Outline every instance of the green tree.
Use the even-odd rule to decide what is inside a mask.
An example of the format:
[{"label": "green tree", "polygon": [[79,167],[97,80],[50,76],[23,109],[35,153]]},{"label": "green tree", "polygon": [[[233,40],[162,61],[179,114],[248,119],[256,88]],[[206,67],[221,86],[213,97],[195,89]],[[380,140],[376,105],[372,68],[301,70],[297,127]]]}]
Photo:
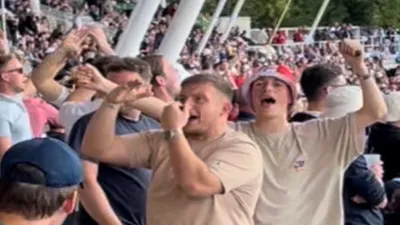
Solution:
[{"label": "green tree", "polygon": [[400,0],[375,0],[374,3],[374,9],[373,15],[374,21],[374,25],[385,26],[395,26],[399,27],[400,25]]},{"label": "green tree", "polygon": [[[331,0],[325,13],[319,25],[330,25],[336,22],[343,23],[350,23],[354,25],[367,26],[396,26],[400,28],[400,0]],[[285,5],[288,0],[247,0],[239,16],[247,16],[251,17],[253,27],[273,27],[276,23],[284,9]],[[323,0],[294,0],[288,12],[283,21],[281,26],[296,26],[311,25],[318,12]],[[202,12],[212,14],[217,4],[218,0],[207,0]],[[235,5],[237,0],[228,0],[227,4],[223,12],[223,16],[229,16]]]}]

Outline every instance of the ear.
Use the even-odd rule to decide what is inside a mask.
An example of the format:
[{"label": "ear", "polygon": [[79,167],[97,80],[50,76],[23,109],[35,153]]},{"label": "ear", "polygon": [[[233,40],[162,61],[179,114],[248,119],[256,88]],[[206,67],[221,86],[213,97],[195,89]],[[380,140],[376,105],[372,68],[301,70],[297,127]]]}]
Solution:
[{"label": "ear", "polygon": [[166,81],[164,77],[162,76],[157,76],[156,75],[155,80],[157,86],[166,86]]},{"label": "ear", "polygon": [[222,113],[223,114],[228,115],[232,112],[231,111],[233,108],[232,104],[228,102],[226,102],[223,104]]},{"label": "ear", "polygon": [[9,82],[10,78],[10,77],[7,73],[4,73],[0,74],[0,79],[4,81]]},{"label": "ear", "polygon": [[76,207],[75,207],[77,202],[77,198],[78,192],[76,191],[74,191],[71,197],[67,198],[64,202],[62,206],[62,211],[69,215],[69,214],[73,213]]},{"label": "ear", "polygon": [[232,110],[231,108],[230,115],[231,119],[233,119],[237,118],[237,117],[239,113],[239,105],[235,103],[235,104],[232,105]]},{"label": "ear", "polygon": [[332,87],[330,86],[325,86],[327,87],[323,87],[321,90],[320,97],[321,95],[322,99],[325,99],[332,90]]}]

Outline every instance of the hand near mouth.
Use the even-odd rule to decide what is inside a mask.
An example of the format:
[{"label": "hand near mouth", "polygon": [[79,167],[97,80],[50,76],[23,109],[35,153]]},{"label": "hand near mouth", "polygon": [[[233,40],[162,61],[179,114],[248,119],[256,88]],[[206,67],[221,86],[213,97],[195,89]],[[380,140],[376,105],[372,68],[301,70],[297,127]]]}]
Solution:
[{"label": "hand near mouth", "polygon": [[187,104],[183,104],[179,102],[174,102],[164,108],[160,120],[162,128],[165,130],[182,129],[187,123],[189,119],[190,115],[189,111],[191,107]]}]

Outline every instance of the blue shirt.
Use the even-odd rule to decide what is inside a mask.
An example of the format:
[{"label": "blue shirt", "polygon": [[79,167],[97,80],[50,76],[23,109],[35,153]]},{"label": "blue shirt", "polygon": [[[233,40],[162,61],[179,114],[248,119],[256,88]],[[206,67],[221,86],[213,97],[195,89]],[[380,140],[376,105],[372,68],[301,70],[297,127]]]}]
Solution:
[{"label": "blue shirt", "polygon": [[[105,163],[99,163],[98,174],[98,181],[106,195],[111,206],[114,211],[124,225],[145,225],[145,212],[147,192],[147,188],[149,184],[151,176],[151,171],[143,168],[125,168],[109,165]],[[121,116],[117,117],[115,129],[116,135],[120,135],[129,134],[147,131],[153,129],[159,129],[159,124],[154,120],[146,116],[142,115],[138,121],[128,120]],[[90,119],[94,113],[92,113],[82,117],[76,122],[71,131],[69,141],[69,145],[74,149],[79,152],[83,136]],[[81,206],[78,224],[93,225],[97,224]]]},{"label": "blue shirt", "polygon": [[32,138],[32,133],[31,126],[28,113],[24,105],[22,100],[22,96],[18,95],[13,97],[0,94],[0,137],[6,137],[10,138],[12,145],[13,145],[19,142],[27,140]]}]

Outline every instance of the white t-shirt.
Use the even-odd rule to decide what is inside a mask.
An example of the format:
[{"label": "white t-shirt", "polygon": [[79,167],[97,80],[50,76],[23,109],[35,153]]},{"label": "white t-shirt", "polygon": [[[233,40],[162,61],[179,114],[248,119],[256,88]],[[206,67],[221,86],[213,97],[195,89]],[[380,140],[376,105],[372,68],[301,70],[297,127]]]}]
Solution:
[{"label": "white t-shirt", "polygon": [[97,99],[93,101],[82,102],[84,103],[76,102],[66,102],[62,104],[59,110],[59,118],[60,122],[64,127],[67,140],[68,140],[69,134],[73,127],[73,126],[77,120],[81,117],[92,112],[93,112],[99,108],[102,103],[103,99]]},{"label": "white t-shirt", "polygon": [[58,99],[51,103],[59,107],[59,119],[60,123],[64,126],[65,131],[66,139],[67,140],[75,122],[81,117],[89,113],[93,112],[99,108],[103,101],[102,99],[97,99],[93,101],[82,102],[65,102],[65,101],[69,95],[69,91],[65,88],[64,88]]}]

